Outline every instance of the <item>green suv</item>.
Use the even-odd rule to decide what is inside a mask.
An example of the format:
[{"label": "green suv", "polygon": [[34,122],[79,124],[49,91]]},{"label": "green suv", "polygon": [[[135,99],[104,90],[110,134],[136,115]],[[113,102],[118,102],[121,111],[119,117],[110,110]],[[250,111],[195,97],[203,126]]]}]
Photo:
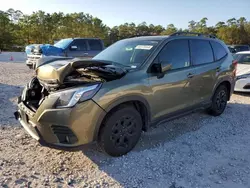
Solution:
[{"label": "green suv", "polygon": [[62,149],[71,149],[97,140],[103,150],[111,156],[121,156],[132,150],[139,140],[142,131],[147,131],[150,126],[199,109],[205,109],[212,115],[217,116],[223,113],[234,88],[236,65],[230,52],[225,44],[213,36],[194,33],[186,33],[182,32],[167,36],[148,36],[132,38],[119,41],[107,48],[92,59],[85,60],[75,59],[58,59],[37,69],[35,77],[27,84],[18,100],[18,110],[15,115],[27,132],[42,144],[50,147]]}]

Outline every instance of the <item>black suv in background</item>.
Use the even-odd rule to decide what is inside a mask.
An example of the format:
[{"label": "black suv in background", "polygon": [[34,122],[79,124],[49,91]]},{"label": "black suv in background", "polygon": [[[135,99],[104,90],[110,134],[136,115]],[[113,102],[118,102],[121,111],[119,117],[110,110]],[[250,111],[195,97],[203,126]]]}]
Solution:
[{"label": "black suv in background", "polygon": [[231,53],[236,53],[242,51],[249,51],[250,49],[250,47],[247,45],[228,45],[228,47]]}]

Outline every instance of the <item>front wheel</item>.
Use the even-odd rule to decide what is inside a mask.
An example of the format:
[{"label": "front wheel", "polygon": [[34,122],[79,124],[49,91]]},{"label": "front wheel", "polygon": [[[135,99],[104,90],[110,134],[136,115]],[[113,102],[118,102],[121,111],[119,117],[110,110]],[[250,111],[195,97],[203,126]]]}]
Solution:
[{"label": "front wheel", "polygon": [[115,157],[119,156],[124,155],[133,149],[137,143],[141,135],[142,129],[142,121],[140,113],[133,107],[131,106],[126,106],[119,108],[115,111],[112,113],[108,115],[108,117],[104,123],[99,135],[99,144],[104,151],[108,154]]},{"label": "front wheel", "polygon": [[220,85],[216,90],[212,98],[212,104],[210,108],[208,109],[208,113],[214,116],[218,116],[222,114],[224,111],[226,107],[229,96],[229,92],[226,86],[224,85]]}]

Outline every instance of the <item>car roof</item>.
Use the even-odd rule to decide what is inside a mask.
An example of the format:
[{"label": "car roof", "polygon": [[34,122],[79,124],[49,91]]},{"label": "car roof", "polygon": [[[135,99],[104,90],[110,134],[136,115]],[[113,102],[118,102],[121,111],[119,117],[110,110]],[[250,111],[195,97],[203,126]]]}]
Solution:
[{"label": "car roof", "polygon": [[162,41],[168,38],[186,38],[195,39],[193,38],[202,39],[207,39],[219,41],[217,40],[219,39],[215,40],[217,39],[201,36],[183,36],[179,35],[181,36],[161,35],[163,36],[141,36],[135,37],[124,39],[122,40],[132,40],[130,41],[135,40],[149,40]]},{"label": "car roof", "polygon": [[239,51],[241,52],[237,52],[236,54],[250,54],[250,51]]},{"label": "car roof", "polygon": [[156,40],[160,41],[165,39],[169,37],[170,36],[137,36],[139,37],[135,37],[124,39],[125,40]]},{"label": "car roof", "polygon": [[[82,39],[95,40],[101,40],[98,38],[85,38],[79,37],[76,37],[72,38],[63,38],[66,39],[72,39],[70,40],[78,39]],[[61,38],[61,40],[62,40],[62,39]]]}]

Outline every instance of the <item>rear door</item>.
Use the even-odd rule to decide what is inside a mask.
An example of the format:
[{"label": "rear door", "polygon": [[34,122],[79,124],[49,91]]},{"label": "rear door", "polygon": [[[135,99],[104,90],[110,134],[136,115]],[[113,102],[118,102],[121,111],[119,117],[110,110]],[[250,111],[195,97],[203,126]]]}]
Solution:
[{"label": "rear door", "polygon": [[74,41],[70,44],[67,54],[68,57],[75,57],[84,58],[88,58],[88,51],[89,53],[87,41],[86,39],[74,39]]},{"label": "rear door", "polygon": [[217,79],[217,75],[219,74],[221,67],[221,62],[217,57],[218,53],[214,54],[213,51],[212,47],[213,45],[216,52],[218,49],[218,45],[222,46],[221,45],[217,43],[210,43],[210,41],[205,39],[191,39],[190,41],[190,45],[192,61],[196,74],[195,85],[197,87],[193,87],[193,93],[198,101],[196,102],[200,102],[209,101],[212,95],[212,92]]},{"label": "rear door", "polygon": [[88,39],[88,47],[89,45],[88,57],[92,58],[93,57],[99,53],[103,50],[103,44],[101,40],[95,39]]}]

